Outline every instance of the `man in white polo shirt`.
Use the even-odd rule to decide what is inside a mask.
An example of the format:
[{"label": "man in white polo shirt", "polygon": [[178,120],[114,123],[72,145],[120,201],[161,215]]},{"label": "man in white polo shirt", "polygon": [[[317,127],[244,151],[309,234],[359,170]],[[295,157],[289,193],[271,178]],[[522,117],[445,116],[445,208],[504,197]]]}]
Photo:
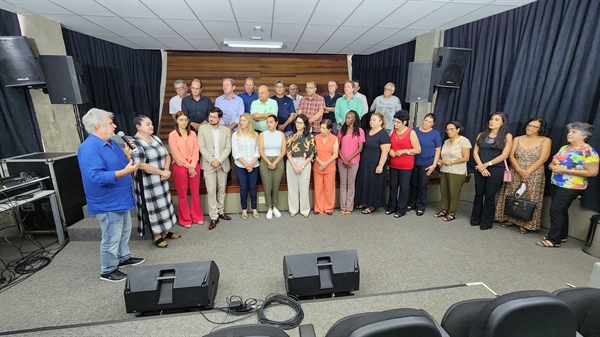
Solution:
[{"label": "man in white polo shirt", "polygon": [[171,98],[169,102],[169,112],[171,115],[176,126],[176,121],[175,114],[179,111],[181,111],[181,103],[182,99],[188,95],[188,89],[187,85],[185,81],[181,79],[177,79],[174,83],[174,87],[177,95]]}]

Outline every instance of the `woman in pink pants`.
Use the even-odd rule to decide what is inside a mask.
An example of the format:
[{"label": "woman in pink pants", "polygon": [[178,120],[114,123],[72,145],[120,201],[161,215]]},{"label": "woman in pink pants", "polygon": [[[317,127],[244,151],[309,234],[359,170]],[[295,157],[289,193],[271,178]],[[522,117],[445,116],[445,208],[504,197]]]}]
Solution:
[{"label": "woman in pink pants", "polygon": [[[176,122],[176,128],[169,135],[168,142],[174,162],[172,171],[178,198],[178,216],[179,224],[184,227],[189,228],[194,224],[202,225],[204,218],[200,202],[200,177],[199,148],[197,136],[195,132],[191,130],[187,113],[180,111],[175,114]],[[187,194],[188,186],[191,194],[191,205],[188,204]]]}]

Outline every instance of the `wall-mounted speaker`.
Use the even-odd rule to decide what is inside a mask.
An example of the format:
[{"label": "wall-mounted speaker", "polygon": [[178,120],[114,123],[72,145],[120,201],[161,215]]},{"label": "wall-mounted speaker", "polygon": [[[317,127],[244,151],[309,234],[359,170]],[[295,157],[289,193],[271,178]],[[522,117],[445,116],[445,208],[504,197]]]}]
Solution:
[{"label": "wall-mounted speaker", "polygon": [[36,60],[26,37],[20,36],[0,36],[0,76],[5,87],[31,86],[42,86],[45,82],[42,70]]},{"label": "wall-mounted speaker", "polygon": [[200,309],[213,309],[220,275],[218,267],[213,260],[205,262],[196,262],[134,267],[128,269],[124,295],[127,313],[134,313],[143,314],[166,310],[185,309],[193,308]]},{"label": "wall-mounted speaker", "polygon": [[301,298],[304,297],[335,294],[338,295],[347,295],[359,290],[360,272],[356,250],[346,250],[342,251],[326,252],[284,256],[283,263],[283,271],[286,289],[287,293]]},{"label": "wall-mounted speaker", "polygon": [[88,102],[88,98],[87,89],[83,81],[83,70],[80,62],[71,56],[61,55],[40,55],[40,61],[46,81],[48,93],[52,104],[80,104]]},{"label": "wall-mounted speaker", "polygon": [[470,59],[471,49],[464,48],[444,47],[437,48],[437,56],[433,62],[432,79],[433,86],[451,88],[459,88],[467,65]]},{"label": "wall-mounted speaker", "polygon": [[433,62],[429,61],[427,62],[410,62],[409,65],[407,89],[405,101],[410,103],[423,102],[430,102],[432,97],[432,88],[431,82],[432,66]]}]

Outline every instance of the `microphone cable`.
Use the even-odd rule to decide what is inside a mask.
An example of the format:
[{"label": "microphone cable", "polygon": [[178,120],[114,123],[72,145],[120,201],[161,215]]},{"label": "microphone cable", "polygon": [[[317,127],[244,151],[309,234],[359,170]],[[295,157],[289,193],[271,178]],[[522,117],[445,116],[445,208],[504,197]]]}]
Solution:
[{"label": "microphone cable", "polygon": [[[304,317],[304,314],[299,301],[296,297],[292,295],[275,294],[273,295],[268,295],[265,300],[263,304],[259,308],[257,314],[259,323],[274,326],[284,330],[292,329],[298,327],[301,323]],[[285,321],[276,321],[266,318],[264,311],[266,308],[274,303],[286,305],[292,308],[296,313],[294,317]]]}]

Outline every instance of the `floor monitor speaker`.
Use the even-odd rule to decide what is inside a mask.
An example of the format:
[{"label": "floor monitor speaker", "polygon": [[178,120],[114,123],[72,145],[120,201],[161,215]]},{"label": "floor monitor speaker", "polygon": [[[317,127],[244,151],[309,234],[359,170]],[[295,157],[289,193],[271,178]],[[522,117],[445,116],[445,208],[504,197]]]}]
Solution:
[{"label": "floor monitor speaker", "polygon": [[430,102],[432,97],[432,88],[431,80],[432,66],[433,62],[429,61],[427,62],[410,62],[409,64],[408,81],[405,101],[410,103],[425,102]]},{"label": "floor monitor speaker", "polygon": [[30,86],[42,86],[45,82],[42,70],[36,60],[26,37],[22,36],[0,36],[0,76],[4,85],[7,87]]},{"label": "floor monitor speaker", "polygon": [[133,267],[128,269],[124,295],[127,313],[133,313],[144,314],[167,310],[186,309],[192,308],[201,309],[213,309],[220,275],[218,267],[213,261]]},{"label": "floor monitor speaker", "polygon": [[48,93],[52,104],[80,104],[88,102],[88,98],[87,89],[83,81],[83,70],[80,62],[71,56],[61,55],[41,55],[40,60],[46,81]]},{"label": "floor monitor speaker", "polygon": [[347,250],[343,251],[326,252],[284,256],[283,263],[283,271],[286,289],[287,293],[301,298],[304,297],[335,294],[336,295],[343,295],[352,294],[359,289],[360,272],[356,250]]},{"label": "floor monitor speaker", "polygon": [[470,58],[471,49],[464,48],[444,47],[440,47],[437,51],[437,57],[434,61],[432,73],[433,85],[439,87],[454,88],[458,88],[460,87],[465,70]]}]

